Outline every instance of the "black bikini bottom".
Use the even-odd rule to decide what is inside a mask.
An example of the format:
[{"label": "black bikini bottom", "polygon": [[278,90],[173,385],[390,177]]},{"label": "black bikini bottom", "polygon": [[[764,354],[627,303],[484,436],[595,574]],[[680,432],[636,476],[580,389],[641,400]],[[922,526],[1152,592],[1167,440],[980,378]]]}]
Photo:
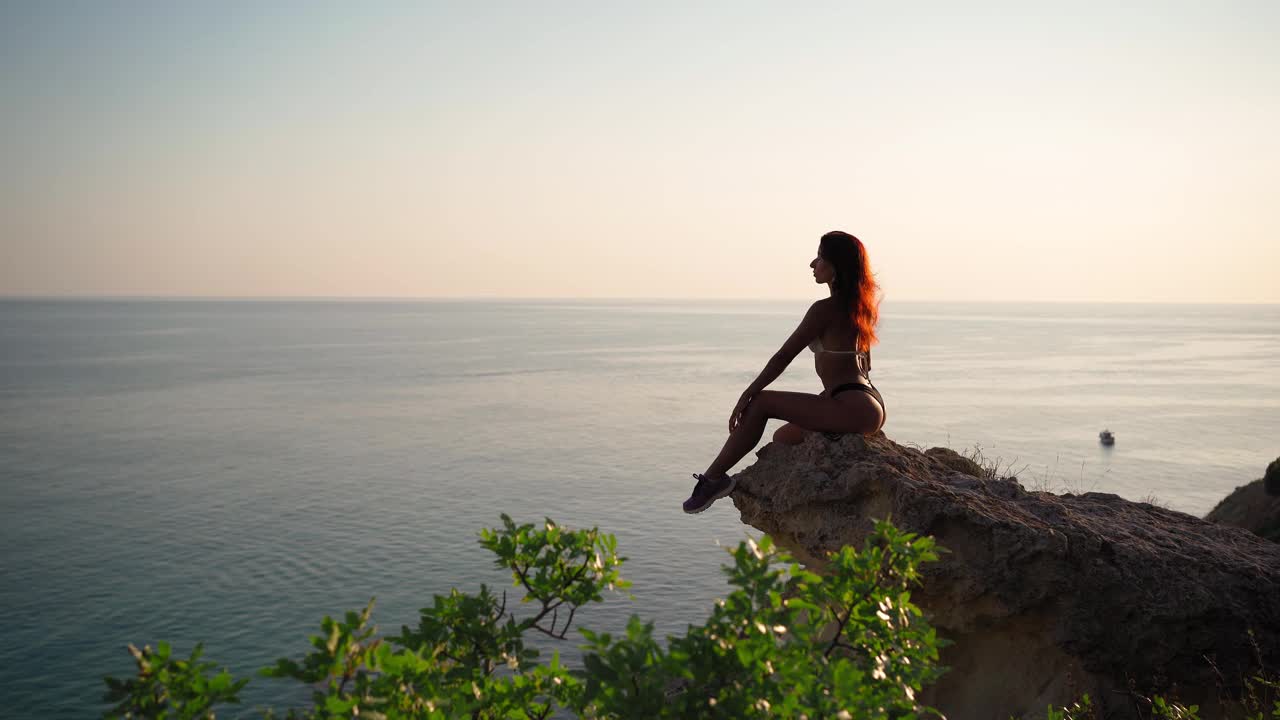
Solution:
[{"label": "black bikini bottom", "polygon": [[[869,382],[866,384],[854,382],[842,384],[832,389],[827,396],[833,398],[842,392],[851,391],[859,391],[867,394],[874,398],[880,405],[882,410],[882,419],[880,427],[883,427],[884,421],[887,417],[887,411],[883,398],[878,390]],[[846,433],[830,432],[823,434],[832,440],[837,440]]]}]

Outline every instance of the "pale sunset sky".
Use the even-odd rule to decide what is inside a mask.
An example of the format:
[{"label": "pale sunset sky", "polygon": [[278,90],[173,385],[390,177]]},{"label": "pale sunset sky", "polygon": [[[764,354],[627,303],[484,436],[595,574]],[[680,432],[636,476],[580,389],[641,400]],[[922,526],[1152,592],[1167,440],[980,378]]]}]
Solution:
[{"label": "pale sunset sky", "polygon": [[993,301],[1280,302],[1280,2],[832,2],[828,3],[42,2],[0,1],[0,296],[801,298],[820,295],[807,268],[822,232],[842,228],[864,239],[888,300]]}]

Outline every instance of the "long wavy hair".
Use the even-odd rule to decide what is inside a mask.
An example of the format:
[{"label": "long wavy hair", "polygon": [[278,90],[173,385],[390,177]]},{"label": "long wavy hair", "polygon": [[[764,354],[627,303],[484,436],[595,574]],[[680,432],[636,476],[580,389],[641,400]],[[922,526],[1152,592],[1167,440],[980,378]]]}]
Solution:
[{"label": "long wavy hair", "polygon": [[833,285],[838,303],[850,316],[857,343],[856,350],[866,352],[879,340],[876,331],[879,314],[880,292],[869,262],[864,244],[857,237],[842,231],[830,231],[820,238],[819,255],[836,269]]}]

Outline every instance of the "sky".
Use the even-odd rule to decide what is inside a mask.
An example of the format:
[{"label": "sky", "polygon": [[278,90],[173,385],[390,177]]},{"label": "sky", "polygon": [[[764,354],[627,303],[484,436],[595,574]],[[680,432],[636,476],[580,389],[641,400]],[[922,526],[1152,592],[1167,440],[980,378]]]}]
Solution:
[{"label": "sky", "polygon": [[808,268],[822,232],[841,228],[863,239],[887,300],[1278,303],[1280,290],[1280,2],[809,2],[805,3],[565,2],[0,2],[0,296],[798,298],[822,296]]}]

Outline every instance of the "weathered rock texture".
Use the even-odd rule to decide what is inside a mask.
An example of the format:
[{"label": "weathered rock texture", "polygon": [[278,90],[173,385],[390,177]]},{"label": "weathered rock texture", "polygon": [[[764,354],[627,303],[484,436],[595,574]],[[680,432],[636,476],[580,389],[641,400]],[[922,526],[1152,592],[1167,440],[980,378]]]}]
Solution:
[{"label": "weathered rock texture", "polygon": [[1271,541],[1280,542],[1280,458],[1268,465],[1265,477],[1236,489],[1209,512],[1205,519],[1212,522],[1243,528]]},{"label": "weathered rock texture", "polygon": [[1042,716],[1048,703],[1067,704],[1088,691],[1109,718],[1135,717],[1133,693],[1175,689],[1180,699],[1201,704],[1203,717],[1220,717],[1219,693],[1231,690],[1261,659],[1271,668],[1280,667],[1280,546],[1238,529],[1109,494],[1063,495],[1026,491],[1013,479],[991,479],[974,463],[947,449],[916,450],[902,447],[882,436],[848,436],[836,442],[814,434],[795,448],[772,443],[760,451],[758,461],[739,474],[733,500],[745,522],[769,534],[807,564],[820,569],[823,554],[848,544],[860,545],[875,519],[890,517],[897,526],[934,537],[950,552],[926,568],[924,584],[914,596],[943,636],[955,643],[943,650],[943,664],[952,668],[926,699],[954,720]]}]

